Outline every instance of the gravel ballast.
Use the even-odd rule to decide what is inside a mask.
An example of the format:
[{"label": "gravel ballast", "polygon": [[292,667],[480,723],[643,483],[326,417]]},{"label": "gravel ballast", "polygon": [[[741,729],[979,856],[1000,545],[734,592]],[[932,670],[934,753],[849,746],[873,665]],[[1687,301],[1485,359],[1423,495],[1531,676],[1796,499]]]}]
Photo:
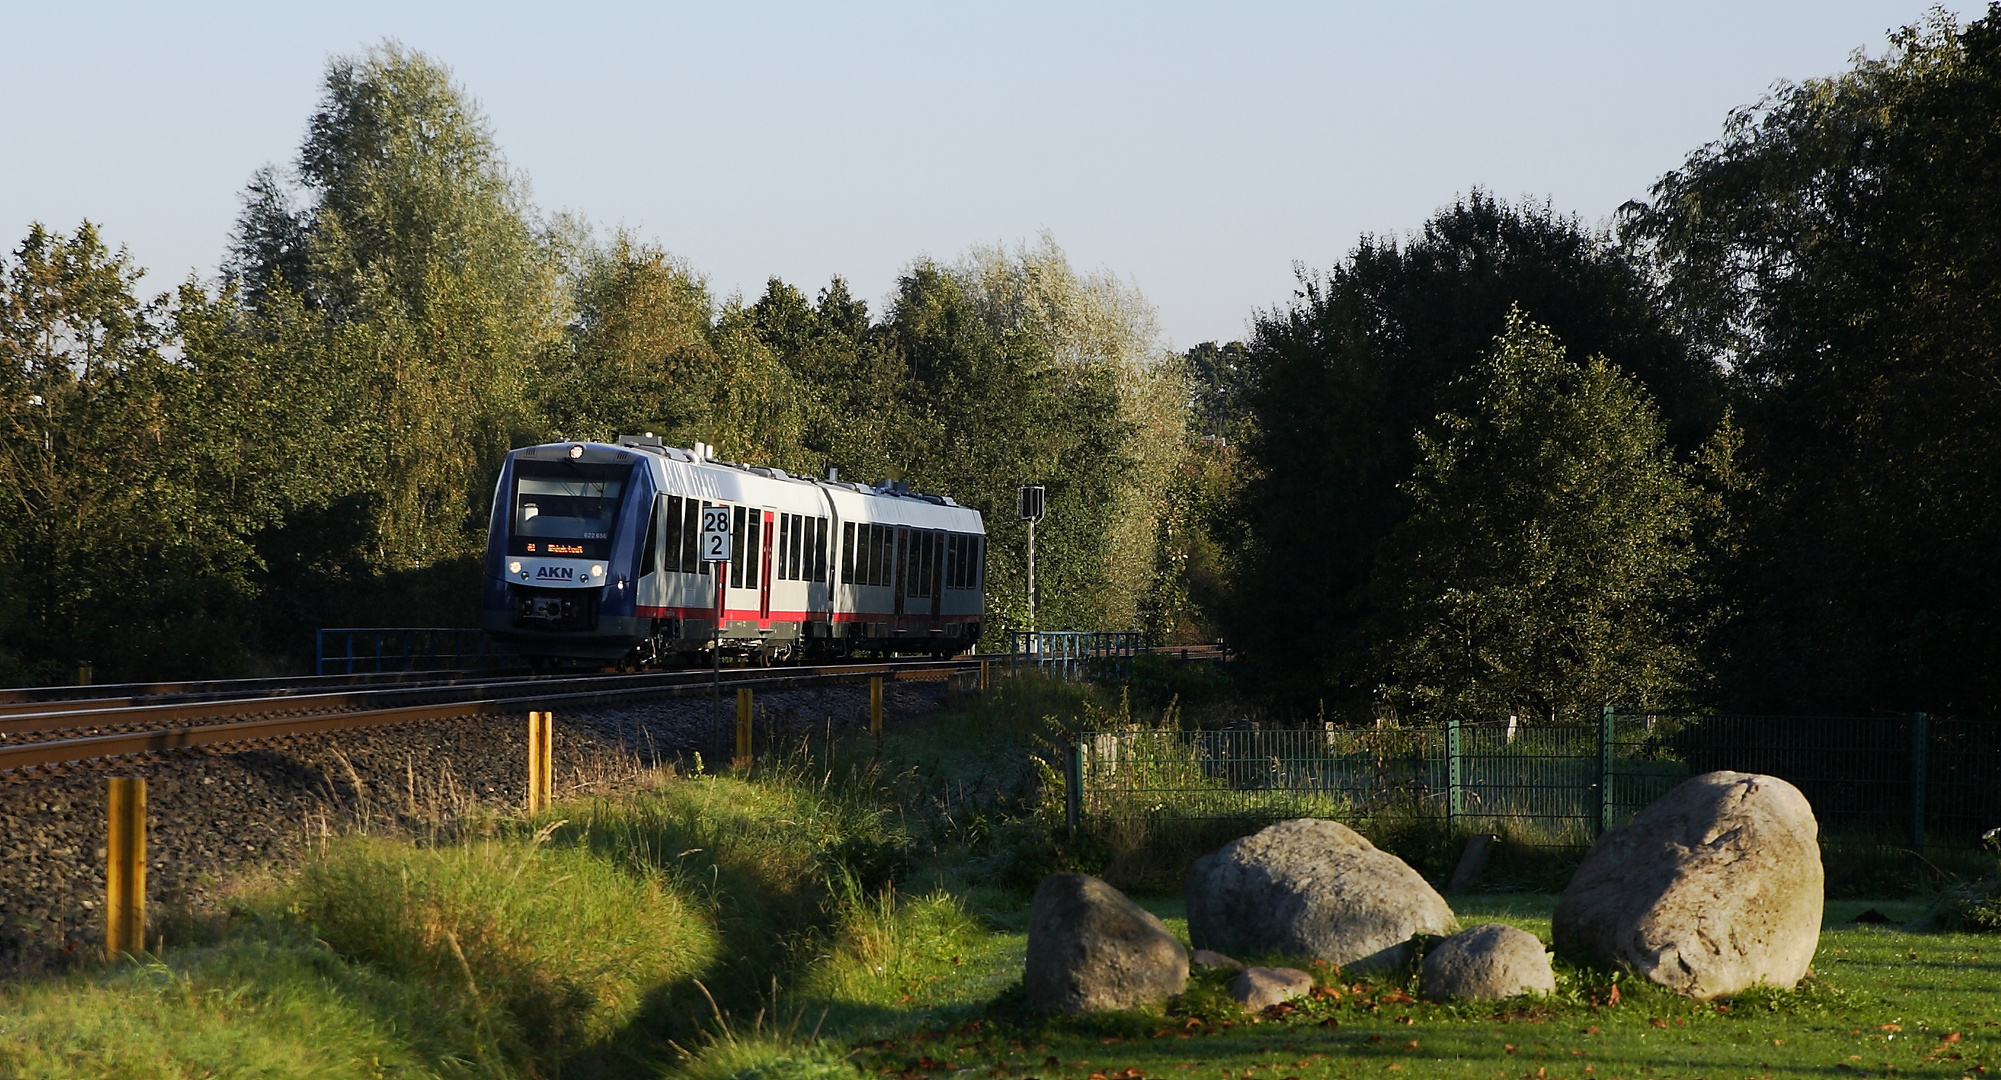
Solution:
[{"label": "gravel ballast", "polygon": [[[153,907],[214,907],[229,876],[261,866],[281,865],[313,842],[363,826],[419,831],[474,809],[503,812],[521,808],[525,793],[527,739],[525,713],[293,737],[256,747],[203,749],[107,762],[0,780],[0,967],[98,955],[102,942],[107,777],[143,777],[147,782],[147,893]],[[725,686],[716,723],[707,697],[650,700],[616,708],[555,713],[554,784],[557,798],[638,785],[652,768],[730,752],[734,745],[735,695]],[[755,705],[758,751],[867,733],[868,686],[844,685],[758,694]],[[943,682],[885,682],[886,726],[935,712],[946,696]]]}]

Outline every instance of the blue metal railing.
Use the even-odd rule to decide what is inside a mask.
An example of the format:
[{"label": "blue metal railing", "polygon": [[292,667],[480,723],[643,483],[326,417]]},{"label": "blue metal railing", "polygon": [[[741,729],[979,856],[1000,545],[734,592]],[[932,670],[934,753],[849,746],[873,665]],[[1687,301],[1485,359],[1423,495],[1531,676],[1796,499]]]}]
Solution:
[{"label": "blue metal railing", "polygon": [[520,657],[488,640],[484,630],[472,628],[327,628],[316,631],[315,670],[318,675],[349,674],[398,671],[481,668],[519,664]]},{"label": "blue metal railing", "polygon": [[1132,658],[1143,646],[1143,635],[1138,632],[1010,631],[1009,636],[1009,661],[1011,674],[1025,666],[1034,666],[1047,676],[1066,679],[1089,678],[1125,678],[1130,676]]}]

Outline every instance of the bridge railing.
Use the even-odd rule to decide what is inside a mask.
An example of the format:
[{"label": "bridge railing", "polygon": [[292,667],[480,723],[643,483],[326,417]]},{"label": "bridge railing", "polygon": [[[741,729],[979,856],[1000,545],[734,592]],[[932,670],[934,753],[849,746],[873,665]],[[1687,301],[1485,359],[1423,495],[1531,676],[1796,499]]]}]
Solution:
[{"label": "bridge railing", "polygon": [[518,664],[520,657],[489,639],[483,630],[475,628],[326,628],[316,631],[315,670],[319,676],[398,671],[483,668]]},{"label": "bridge railing", "polygon": [[1144,635],[1138,632],[1010,631],[1008,646],[1010,673],[1032,666],[1052,678],[1127,678],[1130,674],[1132,658],[1144,647]]}]

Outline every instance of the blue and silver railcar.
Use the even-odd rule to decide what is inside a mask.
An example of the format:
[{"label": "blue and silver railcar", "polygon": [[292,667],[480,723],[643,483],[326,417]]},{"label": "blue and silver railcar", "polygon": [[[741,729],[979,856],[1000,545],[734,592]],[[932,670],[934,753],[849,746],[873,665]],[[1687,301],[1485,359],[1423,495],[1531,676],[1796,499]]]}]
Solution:
[{"label": "blue and silver railcar", "polygon": [[[549,444],[510,452],[496,488],[483,595],[484,628],[527,655],[657,663],[706,658],[713,647],[760,662],[865,653],[954,655],[978,641],[983,623],[985,536],[981,514],[946,498],[903,489],[789,475],[781,470],[716,461],[708,448],[668,448],[652,437],[624,437],[615,445],[588,442]],[[696,558],[701,512],[708,505],[730,509],[734,544],[728,563],[710,564]]]}]

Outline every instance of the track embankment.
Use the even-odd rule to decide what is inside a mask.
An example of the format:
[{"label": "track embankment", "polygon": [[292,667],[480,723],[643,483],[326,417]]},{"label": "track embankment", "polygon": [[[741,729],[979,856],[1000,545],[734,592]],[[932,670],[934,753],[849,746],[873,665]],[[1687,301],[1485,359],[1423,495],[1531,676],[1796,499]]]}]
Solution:
[{"label": "track embankment", "polygon": [[[335,730],[278,732],[152,753],[18,770],[12,783],[0,783],[0,963],[42,964],[97,954],[102,928],[106,777],[140,776],[148,780],[148,894],[156,910],[226,904],[227,879],[238,873],[283,864],[320,839],[361,828],[439,833],[480,812],[512,812],[525,797],[528,704],[556,713],[555,784],[557,796],[610,792],[644,782],[654,767],[712,754],[734,738],[734,687],[725,681],[719,717],[712,713],[706,686],[653,688],[655,692],[608,694],[606,687],[507,695],[475,694],[447,719],[414,710],[450,707],[451,702],[420,703],[398,718],[356,726],[353,707],[316,715],[301,694],[267,699],[251,719],[272,720],[271,710],[291,710],[290,720],[347,717]],[[753,673],[759,749],[867,731],[869,705],[867,675],[836,681],[778,669]],[[938,709],[947,693],[936,676],[885,681],[885,724],[904,723]],[[155,724],[161,732],[222,724],[211,700],[209,712]],[[61,739],[102,737],[106,724],[59,729]],[[28,745],[51,736],[45,731],[11,735],[0,747]],[[19,716],[12,705],[0,705],[0,716]]]}]

